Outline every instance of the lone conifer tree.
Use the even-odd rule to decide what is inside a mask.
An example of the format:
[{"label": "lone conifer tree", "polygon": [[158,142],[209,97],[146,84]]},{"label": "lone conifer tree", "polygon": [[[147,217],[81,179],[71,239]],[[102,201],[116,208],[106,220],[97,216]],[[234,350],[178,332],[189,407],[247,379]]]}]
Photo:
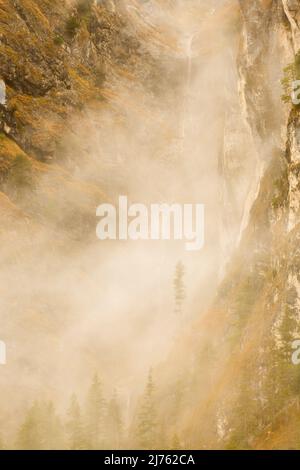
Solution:
[{"label": "lone conifer tree", "polygon": [[17,437],[17,447],[23,450],[56,450],[64,447],[64,439],[63,430],[59,419],[56,413],[52,402],[36,401],[27,412],[24,420]]},{"label": "lone conifer tree", "polygon": [[108,404],[107,411],[106,421],[107,425],[106,424],[107,432],[107,440],[109,448],[116,449],[120,449],[122,444],[123,434],[123,425],[121,413],[121,409],[116,392],[115,391],[113,397]]},{"label": "lone conifer tree", "polygon": [[21,450],[43,450],[43,438],[41,430],[41,412],[40,407],[38,402],[36,401],[27,412],[23,423],[19,431],[17,439],[17,447]]},{"label": "lone conifer tree", "polygon": [[140,411],[138,417],[138,424],[137,428],[138,436],[138,442],[141,449],[153,449],[155,448],[157,433],[156,411],[155,408],[155,398],[154,396],[155,388],[152,375],[152,370],[150,370],[146,387],[142,400]]},{"label": "lone conifer tree", "polygon": [[102,385],[96,373],[91,384],[88,394],[86,406],[86,431],[88,447],[93,450],[101,449],[104,445],[104,425],[105,403],[103,395]]},{"label": "lone conifer tree", "polygon": [[83,423],[82,420],[80,407],[77,399],[76,395],[72,395],[71,399],[71,403],[68,412],[67,428],[69,439],[69,450],[83,450],[86,446],[84,435]]}]

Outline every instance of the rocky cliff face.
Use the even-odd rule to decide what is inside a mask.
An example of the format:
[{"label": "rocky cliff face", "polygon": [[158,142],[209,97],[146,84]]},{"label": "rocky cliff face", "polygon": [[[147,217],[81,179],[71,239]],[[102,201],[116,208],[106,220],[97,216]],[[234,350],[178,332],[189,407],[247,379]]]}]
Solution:
[{"label": "rocky cliff face", "polygon": [[[54,188],[59,188],[61,180],[72,188],[74,205],[72,210],[77,210],[79,198],[83,219],[94,211],[96,200],[101,200],[101,184],[96,189],[94,182],[88,187],[79,177],[74,179],[75,157],[71,150],[77,146],[77,154],[89,154],[88,145],[79,146],[78,142],[86,141],[86,135],[80,137],[77,123],[81,120],[91,122],[92,118],[87,118],[87,113],[103,113],[112,101],[117,118],[121,120],[127,105],[116,95],[115,87],[123,82],[123,89],[130,89],[133,85],[137,89],[146,89],[151,95],[160,67],[157,62],[143,46],[143,39],[137,35],[133,24],[124,13],[123,3],[84,1],[80,2],[42,1],[2,1],[0,6],[0,76],[5,87],[6,104],[0,105],[0,124],[1,134],[0,151],[1,191],[18,207],[40,221],[42,212],[48,208],[58,203]],[[76,125],[72,119],[76,115]],[[66,164],[71,158],[71,166]],[[71,156],[67,155],[66,146]]]},{"label": "rocky cliff face", "polygon": [[[102,91],[104,83],[109,84],[114,73],[136,73],[140,66],[139,73],[147,74],[146,60],[141,59],[141,46],[125,18],[120,16],[117,11],[111,11],[103,1],[97,5],[93,2],[75,2],[76,6],[70,6],[65,2],[35,2],[1,2],[1,68],[0,73],[7,86],[7,108],[2,110],[1,126],[6,128],[7,134],[18,142],[23,148],[40,160],[48,160],[57,156],[60,137],[65,130],[65,120],[74,112],[81,109],[92,101],[100,107],[104,97]],[[140,70],[143,61],[143,72]],[[113,63],[115,70],[110,67]]]},{"label": "rocky cliff face", "polygon": [[[198,342],[199,347],[187,355],[189,359],[178,372],[186,386],[181,387],[182,403],[194,402],[193,411],[190,416],[184,405],[179,420],[174,419],[174,429],[181,423],[183,445],[224,448],[299,448],[299,367],[292,364],[292,342],[300,335],[299,246],[300,233],[299,216],[299,110],[289,99],[287,104],[282,101],[281,81],[285,68],[294,63],[299,47],[299,27],[297,19],[300,11],[300,1],[279,1],[241,0],[240,7],[242,26],[240,51],[238,59],[240,100],[253,142],[252,153],[258,176],[249,194],[251,210],[244,214],[245,224],[238,250],[229,264],[227,273],[212,308],[195,326],[188,343]],[[188,350],[184,339],[178,346],[178,351]],[[194,377],[186,376],[185,369]],[[198,401],[194,397],[196,389],[198,394]]]},{"label": "rocky cliff face", "polygon": [[[48,373],[46,355],[37,353],[38,344],[47,343],[52,352],[51,364],[58,364],[54,358],[61,355],[61,347],[56,338],[65,331],[64,320],[76,325],[75,312],[72,320],[68,313],[66,294],[54,296],[47,290],[52,274],[60,286],[70,284],[58,279],[58,273],[63,271],[64,253],[75,259],[82,247],[88,245],[95,232],[95,209],[101,201],[110,199],[105,189],[112,191],[111,174],[116,161],[108,161],[104,178],[103,161],[94,159],[98,165],[96,171],[90,162],[92,149],[103,148],[107,141],[115,143],[107,131],[113,120],[122,129],[127,115],[138,107],[129,97],[131,90],[150,97],[159,95],[164,85],[162,78],[158,84],[157,76],[161,73],[161,63],[145,45],[143,23],[136,32],[135,24],[123,8],[123,2],[101,1],[24,1],[0,0],[0,77],[5,86],[5,98],[0,101],[0,133],[1,289],[1,339],[7,342],[11,359],[1,372],[1,391],[6,398],[0,420],[8,430],[15,422],[17,403],[32,396],[33,382],[43,383]],[[22,372],[24,387],[22,397],[16,391],[14,407],[10,398],[13,383]],[[92,140],[102,125],[103,141]]]},{"label": "rocky cliff face", "polygon": [[[0,0],[0,78],[5,84],[6,100],[0,104],[0,161],[1,257],[5,269],[0,273],[1,325],[3,334],[10,338],[26,333],[25,345],[13,347],[13,366],[5,368],[3,389],[8,397],[17,374],[22,370],[25,393],[32,399],[35,384],[33,374],[41,383],[48,377],[48,368],[57,372],[62,345],[58,339],[67,331],[71,338],[79,309],[74,291],[84,282],[88,293],[91,281],[84,269],[70,271],[67,276],[72,289],[70,298],[58,284],[66,279],[57,275],[94,231],[96,204],[128,188],[133,168],[138,191],[155,188],[157,196],[165,195],[165,180],[153,184],[158,168],[166,172],[183,155],[182,146],[197,156],[205,147],[195,145],[198,128],[191,125],[186,134],[194,137],[187,143],[178,138],[178,115],[174,121],[170,114],[182,113],[182,90],[190,84],[212,49],[221,48],[225,37],[216,35],[214,44],[206,44],[202,37],[233,14],[232,4],[240,26],[238,54],[230,57],[238,76],[229,75],[221,93],[228,105],[221,119],[223,137],[218,164],[221,187],[223,250],[231,255],[218,294],[208,312],[183,332],[160,375],[162,384],[158,391],[160,412],[165,431],[159,447],[167,435],[176,437],[174,446],[197,448],[299,448],[299,370],[291,361],[293,339],[300,338],[300,253],[299,249],[300,229],[300,121],[299,108],[282,99],[283,87],[290,89],[289,79],[297,77],[297,56],[300,46],[300,0],[245,0],[226,2],[218,23],[207,18],[207,29],[197,38],[193,28],[208,12],[194,8],[191,37],[195,36],[187,61],[175,36],[173,19],[156,29],[151,11],[166,5],[171,9],[184,2],[168,1],[143,2],[143,15],[134,1]],[[205,100],[197,91],[198,83],[195,79],[189,105],[195,117]],[[195,182],[183,164],[180,168],[179,184]],[[195,172],[208,166],[208,159],[187,161]],[[15,412],[8,407],[2,421],[15,424]],[[160,159],[165,165],[155,167],[154,175],[147,175]],[[94,366],[89,346],[83,352]],[[143,168],[142,152],[150,155]],[[113,122],[119,137],[109,131]],[[171,186],[170,194],[177,194],[178,186]],[[105,161],[107,154],[113,154],[114,160]],[[53,354],[48,359],[45,343]],[[115,176],[117,166],[125,173]],[[232,82],[237,79],[237,89],[233,91]],[[104,152],[93,154],[95,146]],[[36,263],[42,255],[44,263]]]}]

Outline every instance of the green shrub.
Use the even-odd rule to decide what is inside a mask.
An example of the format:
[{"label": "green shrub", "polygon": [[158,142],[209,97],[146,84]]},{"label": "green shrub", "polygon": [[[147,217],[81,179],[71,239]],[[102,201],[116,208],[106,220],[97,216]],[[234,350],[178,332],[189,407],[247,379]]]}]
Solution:
[{"label": "green shrub", "polygon": [[56,35],[53,40],[55,45],[60,46],[64,43],[64,40],[62,36],[58,35]]},{"label": "green shrub", "polygon": [[80,26],[80,19],[74,15],[67,20],[65,27],[66,34],[71,38],[73,38],[76,34],[76,33]]},{"label": "green shrub", "polygon": [[[283,89],[282,101],[286,103],[290,103],[291,101],[292,87],[292,82],[298,80],[300,80],[300,51],[298,51],[293,62],[283,69],[284,75],[281,81],[281,82]],[[299,105],[293,105],[297,108],[298,108]]]},{"label": "green shrub", "polygon": [[288,180],[288,176],[286,173],[280,178],[275,180],[274,183],[274,193],[272,199],[272,208],[275,209],[283,208],[285,206],[288,196],[289,187]]}]

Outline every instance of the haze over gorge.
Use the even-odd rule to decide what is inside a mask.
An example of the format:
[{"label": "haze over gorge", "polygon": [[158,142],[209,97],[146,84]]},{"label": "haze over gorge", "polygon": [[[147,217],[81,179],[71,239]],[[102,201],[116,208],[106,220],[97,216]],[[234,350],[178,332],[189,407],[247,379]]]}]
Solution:
[{"label": "haze over gorge", "polygon": [[[0,449],[300,449],[300,368],[295,357],[294,341],[300,339],[300,224],[300,172],[299,104],[292,102],[293,83],[300,78],[300,0],[0,0],[0,345]],[[175,236],[148,236],[146,208],[156,204],[179,208],[196,208],[194,225],[187,226],[183,216],[168,227]],[[140,225],[124,237],[110,224],[111,236],[104,237],[99,229],[99,207],[117,208],[121,197],[126,197],[129,209],[127,225],[138,212]]]}]

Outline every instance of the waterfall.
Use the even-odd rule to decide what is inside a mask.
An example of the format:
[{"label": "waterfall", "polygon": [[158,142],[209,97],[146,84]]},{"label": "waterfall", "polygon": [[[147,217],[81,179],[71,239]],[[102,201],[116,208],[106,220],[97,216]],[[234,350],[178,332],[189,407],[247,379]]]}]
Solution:
[{"label": "waterfall", "polygon": [[194,39],[198,32],[194,32],[186,35],[184,39],[184,52],[187,59],[187,71],[186,75],[184,95],[183,102],[183,114],[181,134],[182,150],[184,150],[184,144],[186,137],[187,124],[188,120],[189,112],[189,99],[191,83],[192,68],[193,50],[193,43]]}]

